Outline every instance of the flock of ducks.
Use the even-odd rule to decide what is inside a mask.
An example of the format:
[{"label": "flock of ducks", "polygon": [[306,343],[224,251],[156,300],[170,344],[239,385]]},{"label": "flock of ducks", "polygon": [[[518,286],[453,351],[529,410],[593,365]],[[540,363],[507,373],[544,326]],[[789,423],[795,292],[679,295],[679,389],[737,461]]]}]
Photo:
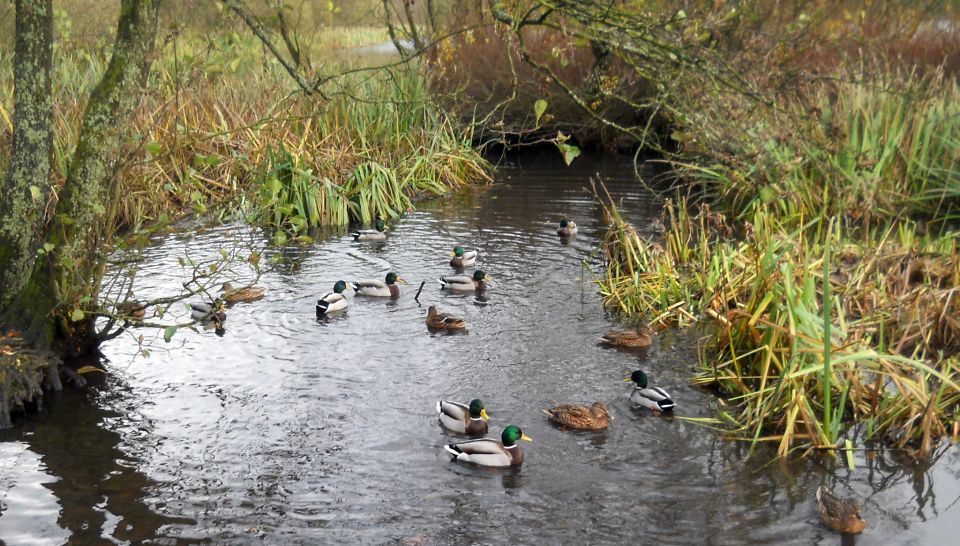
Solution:
[{"label": "flock of ducks", "polygon": [[[443,445],[453,461],[487,467],[507,467],[523,465],[524,453],[519,441],[532,441],[518,426],[510,424],[502,430],[499,440],[492,438],[479,438]],[[472,436],[487,435],[489,416],[482,400],[474,399],[468,404],[445,400],[437,401],[436,408],[439,424],[450,433]],[[842,497],[822,485],[816,492],[820,519],[833,530],[847,534],[862,533],[866,524],[860,514],[860,504],[855,500]],[[543,410],[550,422],[563,429],[592,430],[606,429],[614,419],[604,401],[596,401],[590,406],[575,404],[562,404]],[[645,371],[637,370],[623,381],[634,383],[627,397],[631,403],[649,409],[656,415],[673,411],[675,403],[663,388],[650,386]],[[395,273],[390,271],[383,280],[375,279],[356,281],[349,284],[355,295],[396,298],[400,293],[399,283],[406,282]],[[484,271],[478,269],[471,275],[462,274],[438,277],[441,289],[456,292],[484,292],[489,278]],[[609,332],[599,339],[606,344],[628,348],[642,348],[650,346],[655,332],[645,325],[634,330]],[[344,280],[337,280],[332,291],[323,295],[317,300],[316,311],[318,317],[346,309],[348,301],[344,293],[349,286]],[[429,330],[463,330],[469,326],[464,319],[441,311],[431,304],[425,322]],[[236,289],[228,282],[222,285],[222,300],[229,303],[254,301],[263,297],[264,289],[256,287]],[[191,317],[199,322],[214,323],[220,329],[225,316],[223,308],[204,303],[193,303]],[[480,252],[455,246],[451,254],[450,266],[459,270],[476,264]],[[386,226],[382,219],[376,218],[374,230],[360,230],[351,233],[355,241],[374,241],[387,239]],[[570,239],[578,233],[575,222],[562,219],[556,233],[562,239]]]}]

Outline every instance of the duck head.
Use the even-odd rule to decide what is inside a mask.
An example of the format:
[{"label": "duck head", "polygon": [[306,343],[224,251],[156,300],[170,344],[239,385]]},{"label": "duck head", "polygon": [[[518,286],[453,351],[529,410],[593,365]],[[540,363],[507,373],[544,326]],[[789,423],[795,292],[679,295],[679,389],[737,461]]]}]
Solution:
[{"label": "duck head", "polygon": [[484,404],[482,400],[478,399],[475,399],[470,402],[469,409],[470,417],[475,419],[477,418],[481,418],[485,421],[489,421],[489,415],[486,413]]},{"label": "duck head", "polygon": [[501,438],[502,444],[506,447],[511,447],[515,445],[517,441],[522,440],[532,442],[531,438],[523,434],[520,428],[513,425],[509,425],[502,431]]},{"label": "duck head", "polygon": [[637,370],[632,373],[630,377],[624,380],[624,382],[632,382],[636,384],[640,388],[646,388],[648,385],[648,379],[645,373],[641,370]]}]

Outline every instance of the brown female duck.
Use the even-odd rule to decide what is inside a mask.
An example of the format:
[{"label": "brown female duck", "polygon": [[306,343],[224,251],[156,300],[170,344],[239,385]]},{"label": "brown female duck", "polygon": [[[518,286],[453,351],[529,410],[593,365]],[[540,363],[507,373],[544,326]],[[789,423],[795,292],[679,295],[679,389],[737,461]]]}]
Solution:
[{"label": "brown female duck", "polygon": [[609,412],[607,405],[601,401],[596,401],[589,408],[583,405],[571,404],[561,404],[543,411],[554,424],[566,428],[588,430],[599,430],[606,429],[613,417]]}]

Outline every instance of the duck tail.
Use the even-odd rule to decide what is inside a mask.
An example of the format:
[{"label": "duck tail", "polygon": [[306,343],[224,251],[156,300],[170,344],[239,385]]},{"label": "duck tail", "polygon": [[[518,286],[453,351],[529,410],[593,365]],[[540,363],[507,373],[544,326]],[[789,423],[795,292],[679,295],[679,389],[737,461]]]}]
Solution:
[{"label": "duck tail", "polygon": [[359,240],[361,233],[360,231],[353,231],[355,232],[350,232],[350,235],[352,235],[355,241]]},{"label": "duck tail", "polygon": [[442,288],[446,286],[447,282],[444,277],[441,277],[437,279],[437,282],[439,282]]},{"label": "duck tail", "polygon": [[355,294],[359,292],[360,288],[360,287],[358,282],[351,282],[350,285],[352,289],[353,289]]},{"label": "duck tail", "polygon": [[657,403],[661,411],[665,412],[669,412],[673,410],[676,404],[670,399],[665,399],[658,402]]},{"label": "duck tail", "polygon": [[445,444],[443,447],[446,452],[452,456],[452,460],[456,460],[462,452],[456,444]]},{"label": "duck tail", "polygon": [[438,415],[443,413],[442,406],[442,400],[438,400],[436,403],[436,412]]},{"label": "duck tail", "polygon": [[316,313],[319,315],[325,314],[330,304],[321,299],[317,301],[316,309]]}]

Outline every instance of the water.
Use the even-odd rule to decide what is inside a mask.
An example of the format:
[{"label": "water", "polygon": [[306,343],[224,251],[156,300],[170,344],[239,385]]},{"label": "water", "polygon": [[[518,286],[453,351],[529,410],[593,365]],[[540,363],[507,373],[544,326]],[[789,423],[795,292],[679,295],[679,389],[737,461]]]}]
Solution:
[{"label": "water", "polygon": [[[890,453],[868,458],[859,454],[856,471],[819,459],[783,464],[762,453],[748,461],[746,447],[683,420],[658,417],[628,407],[623,379],[639,366],[673,394],[679,416],[711,416],[714,398],[686,384],[695,360],[695,333],[666,332],[647,353],[624,353],[597,345],[597,337],[615,324],[601,307],[582,260],[595,263],[600,213],[586,189],[590,175],[599,173],[639,226],[646,224],[658,208],[631,180],[631,170],[613,161],[578,159],[574,168],[526,158],[499,171],[495,186],[425,203],[394,225],[387,242],[356,243],[342,233],[309,247],[282,249],[282,264],[264,257],[266,298],[229,309],[226,334],[178,332],[169,345],[150,331],[121,336],[106,345],[108,375],[82,391],[66,391],[0,437],[0,538],[7,544],[277,544],[837,544],[842,539],[819,523],[813,493],[821,483],[861,497],[869,527],[857,544],[946,544],[960,531],[960,456],[955,448],[942,450],[933,464],[919,465]],[[519,470],[491,471],[451,464],[440,447],[453,439],[436,426],[433,410],[437,397],[466,401],[479,396],[486,402],[494,434],[512,422],[534,439]],[[170,291],[182,281],[177,256],[210,257],[235,236],[250,240],[242,226],[230,226],[207,231],[166,235],[150,248],[135,289],[140,298]],[[381,278],[391,269],[409,281],[398,301],[354,298],[342,316],[317,321],[314,300],[338,279]],[[481,250],[480,266],[493,278],[486,297],[442,295],[432,279],[448,272],[449,249],[456,243]],[[566,433],[550,426],[540,409],[562,402],[588,403],[606,399],[616,419],[608,432]],[[429,304],[465,316],[472,326],[466,335],[429,334],[423,322]],[[579,224],[579,237],[564,246],[553,233],[563,215]],[[136,357],[140,333],[152,356]],[[420,280],[429,280],[417,303],[413,298]]]}]

